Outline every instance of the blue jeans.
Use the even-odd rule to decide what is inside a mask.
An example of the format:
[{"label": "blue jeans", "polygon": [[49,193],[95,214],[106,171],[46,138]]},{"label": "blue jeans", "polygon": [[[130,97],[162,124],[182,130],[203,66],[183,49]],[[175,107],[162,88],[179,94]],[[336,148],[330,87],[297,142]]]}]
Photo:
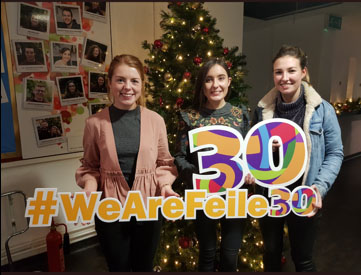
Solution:
[{"label": "blue jeans", "polygon": [[245,224],[245,219],[227,219],[224,217],[220,219],[209,219],[202,211],[198,211],[196,221],[195,219],[196,232],[199,243],[199,263],[198,270],[201,271],[211,272],[215,271],[215,262],[217,246],[217,226],[220,221],[221,225],[221,236],[220,259],[219,271],[224,271],[234,272],[237,268],[238,253],[241,246],[243,229]]}]

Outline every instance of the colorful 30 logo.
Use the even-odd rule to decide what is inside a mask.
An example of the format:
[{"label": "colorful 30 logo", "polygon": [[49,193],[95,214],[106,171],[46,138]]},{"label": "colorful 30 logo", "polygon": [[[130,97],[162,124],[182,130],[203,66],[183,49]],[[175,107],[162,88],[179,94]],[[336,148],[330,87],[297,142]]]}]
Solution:
[{"label": "colorful 30 logo", "polygon": [[[238,189],[244,184],[244,174],[251,173],[258,185],[269,188],[269,196],[271,200],[269,211],[269,216],[280,217],[286,216],[291,210],[297,215],[304,216],[310,213],[313,208],[312,203],[317,200],[314,190],[306,186],[300,186],[291,192],[285,187],[297,181],[303,174],[306,167],[307,155],[306,138],[302,129],[294,122],[284,119],[273,119],[260,122],[249,131],[244,140],[238,131],[230,127],[217,125],[198,128],[189,132],[190,152],[198,152],[199,174],[193,174],[193,189],[198,190],[207,190],[208,195],[225,194],[227,189]],[[272,144],[275,139],[281,145],[277,151],[279,162],[275,165],[273,155]]]},{"label": "colorful 30 logo", "polygon": [[[287,186],[293,183],[299,179],[305,171],[307,151],[305,134],[299,126],[290,120],[282,119],[273,119],[260,122],[249,131],[244,141],[239,132],[232,128],[225,126],[217,125],[198,128],[189,132],[190,148],[190,152],[195,152],[204,149],[210,150],[198,152],[199,169],[200,173],[215,172],[214,174],[208,175],[193,174],[193,185],[195,190],[206,189],[208,193],[224,194],[227,188],[238,188],[243,185],[245,173],[251,173],[255,179],[257,184],[265,187],[278,186]],[[279,158],[279,165],[274,166],[272,147],[273,140],[277,140],[281,145],[278,150]]]}]

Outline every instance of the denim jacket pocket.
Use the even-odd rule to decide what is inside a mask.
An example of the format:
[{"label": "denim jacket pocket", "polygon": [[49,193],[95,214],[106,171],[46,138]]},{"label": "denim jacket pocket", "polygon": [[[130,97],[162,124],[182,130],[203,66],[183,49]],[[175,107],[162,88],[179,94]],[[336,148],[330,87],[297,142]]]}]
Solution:
[{"label": "denim jacket pocket", "polygon": [[315,123],[311,125],[310,124],[310,128],[309,130],[311,134],[318,135],[322,135],[323,131],[322,124],[320,123]]}]

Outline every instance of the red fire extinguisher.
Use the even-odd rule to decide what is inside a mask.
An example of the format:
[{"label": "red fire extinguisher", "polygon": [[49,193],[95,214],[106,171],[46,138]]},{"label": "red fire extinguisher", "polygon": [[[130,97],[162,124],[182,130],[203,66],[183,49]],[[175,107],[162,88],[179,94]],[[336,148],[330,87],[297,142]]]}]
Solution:
[{"label": "red fire extinguisher", "polygon": [[[64,224],[56,224],[52,221],[50,232],[46,235],[47,252],[48,260],[48,272],[64,272],[65,270],[64,252],[67,254],[69,251],[69,236],[67,230],[67,226]],[[65,225],[64,244],[63,242],[61,233],[56,230],[56,226]]]}]

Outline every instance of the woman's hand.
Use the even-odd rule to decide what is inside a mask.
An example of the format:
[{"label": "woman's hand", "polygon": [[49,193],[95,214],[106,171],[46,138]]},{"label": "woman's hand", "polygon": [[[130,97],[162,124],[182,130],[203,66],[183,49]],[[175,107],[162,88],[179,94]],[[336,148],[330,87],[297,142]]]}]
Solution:
[{"label": "woman's hand", "polygon": [[[83,190],[85,193],[87,198],[89,198],[92,192],[96,192],[97,190],[97,183],[92,181],[87,181],[89,182],[86,182],[84,187]],[[91,223],[87,222],[89,223],[81,223],[84,227],[84,225],[88,225]],[[71,198],[74,198],[74,196],[72,193]],[[74,223],[74,225],[76,225],[79,223]]]},{"label": "woman's hand", "polygon": [[255,183],[255,178],[250,175],[252,174],[248,173],[245,178],[245,184],[250,185],[256,184]]},{"label": "woman's hand", "polygon": [[316,202],[317,203],[312,203],[312,204],[314,208],[311,214],[306,217],[313,217],[318,211],[318,210],[322,208],[322,198],[318,189],[315,185],[312,185],[311,188],[315,190],[317,198],[318,198],[318,203]]},{"label": "woman's hand", "polygon": [[173,196],[180,197],[180,195],[178,193],[174,192],[174,191],[171,186],[172,185],[166,184],[168,185],[164,185],[161,190],[161,196],[164,198],[168,198],[166,197]]}]

